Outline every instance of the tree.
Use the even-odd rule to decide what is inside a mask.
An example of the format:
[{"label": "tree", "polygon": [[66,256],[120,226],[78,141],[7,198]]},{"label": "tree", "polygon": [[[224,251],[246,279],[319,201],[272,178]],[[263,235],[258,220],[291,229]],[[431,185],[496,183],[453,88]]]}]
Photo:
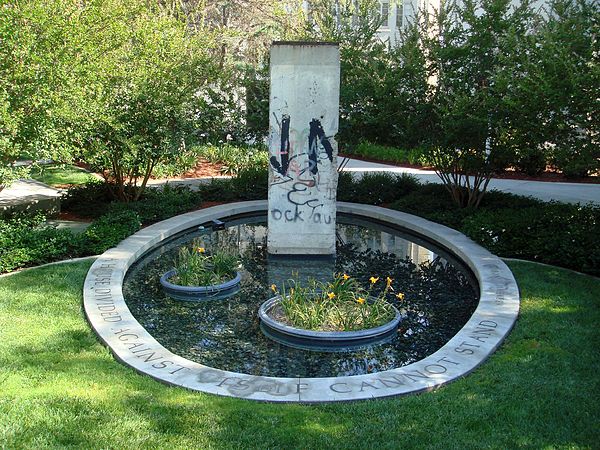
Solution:
[{"label": "tree", "polygon": [[213,42],[210,33],[190,33],[185,24],[155,7],[148,7],[145,2],[104,1],[96,10],[84,11],[93,27],[97,27],[102,20],[110,23],[110,27],[99,29],[95,35],[95,47],[99,50],[89,62],[90,66],[84,81],[91,90],[94,102],[89,113],[94,119],[88,128],[84,154],[85,160],[102,173],[116,199],[122,201],[134,201],[140,198],[157,162],[172,160],[193,136],[199,122],[209,120],[203,117],[210,103],[207,93],[207,85],[218,77],[217,67],[210,56],[209,50]]},{"label": "tree", "polygon": [[1,2],[0,7],[0,184],[5,184],[7,179],[22,176],[24,171],[15,171],[12,164],[17,157],[22,156],[38,159],[68,159],[80,140],[79,113],[85,100],[83,87],[75,81],[81,68],[78,44],[85,40],[78,27],[77,8],[68,0],[50,0],[46,1]]},{"label": "tree", "polygon": [[422,40],[433,77],[429,95],[432,117],[429,123],[428,137],[425,141],[427,148],[427,156],[455,202],[462,207],[478,207],[492,175],[497,170],[505,167],[510,160],[506,147],[502,145],[503,120],[510,106],[505,99],[507,85],[497,82],[504,65],[503,55],[513,53],[515,38],[528,32],[526,18],[530,17],[529,5],[525,3],[513,9],[509,0],[465,0],[460,4],[443,5],[436,15],[433,32],[426,20],[422,27]]},{"label": "tree", "polygon": [[540,112],[544,121],[544,127],[548,132],[547,141],[551,144],[553,161],[568,176],[580,177],[598,171],[600,167],[600,99],[597,92],[600,82],[600,8],[597,2],[586,2],[582,0],[552,0],[548,15],[543,21],[536,37],[534,59],[539,63],[530,68],[536,79],[540,81],[536,95],[545,99],[544,107]]}]

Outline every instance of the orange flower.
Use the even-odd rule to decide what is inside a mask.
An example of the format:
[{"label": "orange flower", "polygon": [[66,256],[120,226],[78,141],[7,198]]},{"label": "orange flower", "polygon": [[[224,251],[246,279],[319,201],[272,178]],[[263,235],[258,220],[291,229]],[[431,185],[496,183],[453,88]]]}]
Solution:
[{"label": "orange flower", "polygon": [[396,297],[400,300],[404,300],[405,296],[405,294],[403,293],[400,293],[396,294]]},{"label": "orange flower", "polygon": [[328,298],[331,299],[332,299],[336,297],[336,294],[332,292],[329,292],[327,295]]},{"label": "orange flower", "polygon": [[360,297],[359,297],[355,300],[360,304],[364,304],[366,300],[364,298]]},{"label": "orange flower", "polygon": [[379,277],[373,277],[373,275],[370,279],[370,281],[373,285],[374,284],[379,280]]}]

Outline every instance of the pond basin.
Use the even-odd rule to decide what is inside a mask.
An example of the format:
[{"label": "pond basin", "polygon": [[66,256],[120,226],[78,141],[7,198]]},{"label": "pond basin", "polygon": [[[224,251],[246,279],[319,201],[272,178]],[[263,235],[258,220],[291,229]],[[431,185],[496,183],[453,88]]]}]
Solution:
[{"label": "pond basin", "polygon": [[[394,226],[339,213],[337,229],[336,258],[271,258],[266,251],[266,215],[221,217],[225,229],[213,230],[208,223],[174,236],[148,252],[129,269],[123,287],[123,294],[128,307],[138,322],[165,348],[187,359],[210,367],[252,375],[279,377],[337,377],[381,372],[411,364],[436,352],[462,328],[475,311],[479,298],[479,287],[471,271],[444,249]],[[371,276],[392,277],[396,291],[404,293],[404,300],[398,303],[392,295],[390,301],[404,313],[397,335],[387,342],[359,349],[333,353],[298,349],[277,343],[265,336],[261,329],[257,313],[261,304],[272,296],[271,284],[279,286],[291,278],[327,280],[335,273],[348,273],[366,286]],[[161,275],[172,268],[173,260],[180,246],[189,245],[194,238],[203,238],[207,248],[222,248],[239,253],[242,261],[240,291],[229,298],[190,304],[170,298],[162,291],[159,281]]]}]

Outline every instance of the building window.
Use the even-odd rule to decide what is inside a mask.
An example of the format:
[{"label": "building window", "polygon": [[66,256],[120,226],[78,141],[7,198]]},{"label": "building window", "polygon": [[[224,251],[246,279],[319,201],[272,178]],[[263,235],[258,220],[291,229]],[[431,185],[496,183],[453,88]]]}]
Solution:
[{"label": "building window", "polygon": [[397,29],[401,29],[403,24],[403,3],[401,3],[396,6],[396,27]]},{"label": "building window", "polygon": [[384,27],[388,27],[389,25],[389,1],[382,1],[381,4],[381,10],[382,22],[381,26]]}]

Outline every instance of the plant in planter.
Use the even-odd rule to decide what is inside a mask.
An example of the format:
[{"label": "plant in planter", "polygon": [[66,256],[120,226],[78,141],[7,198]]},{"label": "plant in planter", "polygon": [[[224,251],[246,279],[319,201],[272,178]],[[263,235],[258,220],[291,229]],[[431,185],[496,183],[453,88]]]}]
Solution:
[{"label": "plant in planter", "polygon": [[[395,335],[397,326],[401,319],[400,312],[386,298],[393,295],[400,300],[404,298],[404,294],[395,292],[392,286],[393,280],[388,277],[384,280],[374,276],[370,278],[369,287],[365,288],[356,280],[346,274],[337,274],[332,281],[325,283],[310,280],[307,286],[300,285],[296,280],[292,280],[279,291],[275,285],[270,286],[276,296],[263,304],[259,311],[263,330],[268,336],[281,343],[296,347],[320,350],[337,350],[379,342]],[[385,285],[377,296],[374,292],[383,283]]]},{"label": "plant in planter", "polygon": [[222,250],[217,250],[209,254],[200,240],[194,240],[191,247],[181,247],[175,260],[175,268],[162,276],[160,281],[166,293],[175,299],[194,301],[215,297],[223,298],[231,295],[238,291],[241,276],[237,270],[239,266],[239,261],[237,256]]}]

